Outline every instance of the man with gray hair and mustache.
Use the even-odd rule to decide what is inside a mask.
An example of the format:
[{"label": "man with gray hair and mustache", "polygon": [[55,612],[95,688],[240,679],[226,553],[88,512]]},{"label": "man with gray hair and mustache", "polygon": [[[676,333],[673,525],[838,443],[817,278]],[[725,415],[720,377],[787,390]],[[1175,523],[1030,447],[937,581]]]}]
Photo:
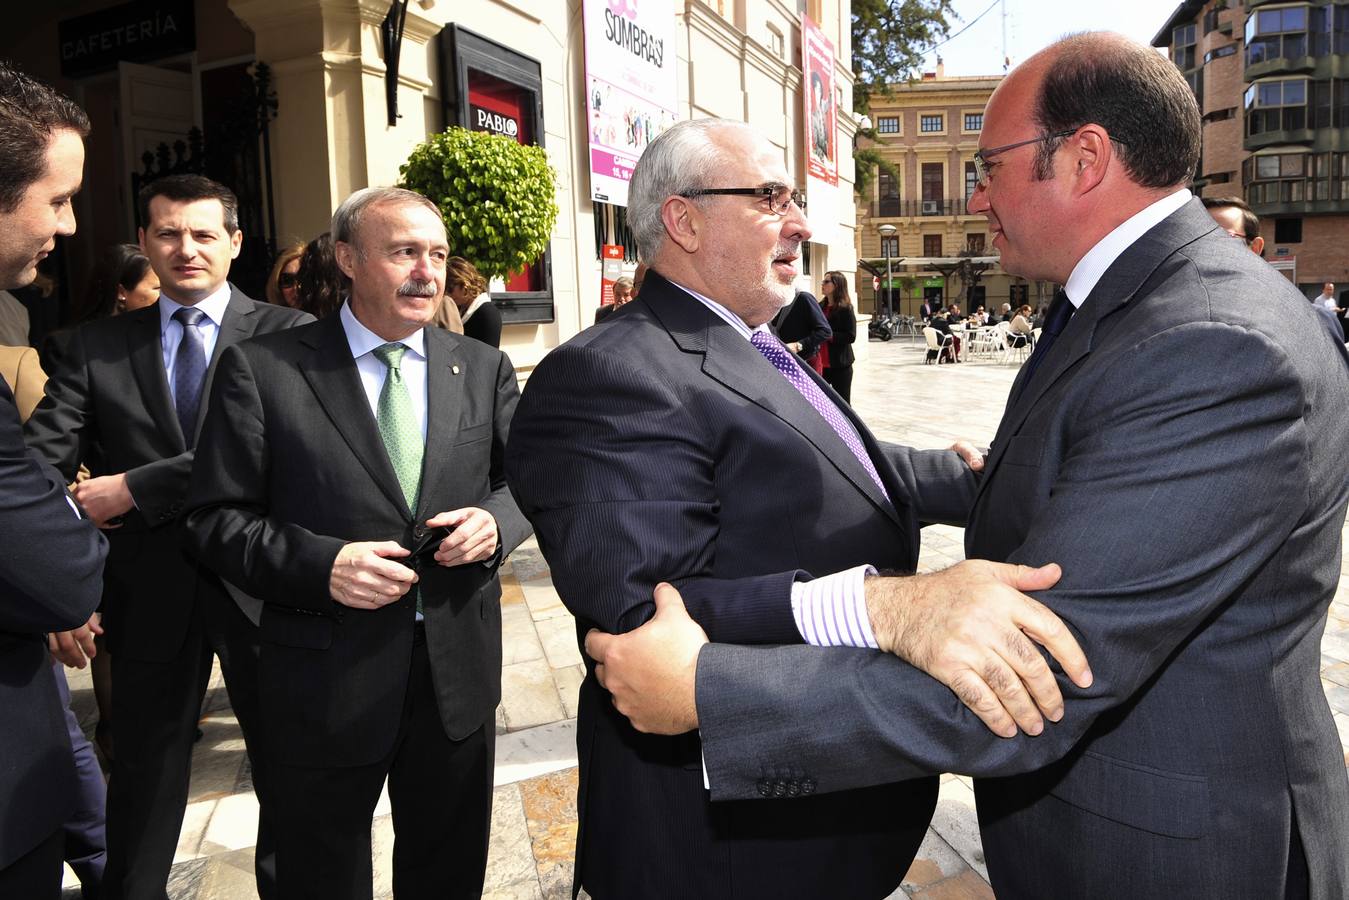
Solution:
[{"label": "man with gray hair and mustache", "polygon": [[[1081,684],[1090,679],[1078,647],[1058,620],[1020,592],[1054,584],[1058,568],[1010,567],[972,560],[932,576],[872,577],[877,569],[915,571],[920,522],[963,522],[974,496],[965,463],[954,451],[915,451],[879,442],[828,385],[784,348],[766,325],[795,296],[801,247],[811,234],[781,151],[743,123],[707,119],[679,123],[654,140],[637,165],[629,193],[629,221],[648,272],[638,298],[545,357],[528,380],[513,427],[505,461],[512,489],[537,531],[558,592],[581,626],[614,633],[663,622],[652,592],[663,579],[676,582],[691,615],[714,640],[742,644],[822,644],[841,662],[877,639],[947,684],[999,733],[1037,732],[1062,709],[1052,675],[1026,633],[1041,641]],[[708,802],[697,732],[670,737],[636,732],[604,692],[604,667],[591,664],[581,690],[577,724],[580,770],[576,887],[597,900],[679,898],[884,897],[898,886],[922,839],[937,796],[935,776],[823,797],[805,772],[763,768],[760,795],[793,799],[791,803]],[[848,601],[865,602],[877,627],[874,634]]]},{"label": "man with gray hair and mustache", "polygon": [[493,783],[494,711],[500,697],[500,564],[529,531],[507,489],[501,459],[518,395],[513,367],[500,350],[429,325],[442,298],[449,250],[444,224],[435,205],[419,194],[398,188],[367,188],[344,200],[331,221],[336,260],[350,291],[339,313],[312,325],[231,347],[220,360],[188,505],[188,544],[204,563],[263,601],[260,668],[265,753],[274,766],[277,879],[280,897],[367,900],[372,896],[370,821],[387,777],[396,837],[392,885],[397,897],[477,898],[484,883]]}]

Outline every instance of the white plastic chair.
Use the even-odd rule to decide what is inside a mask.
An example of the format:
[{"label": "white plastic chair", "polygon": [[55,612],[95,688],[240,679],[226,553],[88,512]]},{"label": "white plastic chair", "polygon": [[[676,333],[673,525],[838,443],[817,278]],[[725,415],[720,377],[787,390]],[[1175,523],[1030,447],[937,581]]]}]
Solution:
[{"label": "white plastic chair", "polygon": [[949,351],[953,352],[953,339],[951,335],[940,333],[930,326],[922,328],[928,350],[925,360],[925,364],[931,364],[934,360],[940,366],[944,354]]}]

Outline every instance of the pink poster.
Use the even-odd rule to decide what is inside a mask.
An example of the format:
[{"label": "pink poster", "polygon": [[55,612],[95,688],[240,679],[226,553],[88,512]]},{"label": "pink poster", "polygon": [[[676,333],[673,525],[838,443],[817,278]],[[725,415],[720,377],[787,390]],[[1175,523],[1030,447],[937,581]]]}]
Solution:
[{"label": "pink poster", "polygon": [[834,49],[832,44],[810,18],[802,14],[802,63],[808,175],[831,185],[838,185],[836,110],[833,74],[834,66]]}]

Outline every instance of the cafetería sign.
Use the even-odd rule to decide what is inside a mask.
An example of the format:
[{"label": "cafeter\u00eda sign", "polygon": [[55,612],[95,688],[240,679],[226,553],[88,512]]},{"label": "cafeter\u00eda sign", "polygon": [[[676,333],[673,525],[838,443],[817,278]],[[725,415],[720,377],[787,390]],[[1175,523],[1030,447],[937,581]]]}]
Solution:
[{"label": "cafeter\u00eda sign", "polygon": [[194,0],[134,0],[126,3],[62,21],[58,27],[62,76],[79,77],[114,68],[119,61],[142,62],[163,58],[196,50]]}]

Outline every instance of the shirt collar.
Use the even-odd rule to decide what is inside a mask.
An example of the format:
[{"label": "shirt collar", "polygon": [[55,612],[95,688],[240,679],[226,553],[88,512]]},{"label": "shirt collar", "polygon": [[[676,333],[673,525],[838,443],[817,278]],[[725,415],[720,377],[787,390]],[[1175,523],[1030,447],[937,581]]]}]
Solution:
[{"label": "shirt collar", "polygon": [[1189,201],[1192,193],[1183,188],[1148,206],[1122,223],[1103,238],[1084,255],[1072,271],[1064,287],[1065,292],[1075,308],[1080,308],[1111,264],[1138,239]]},{"label": "shirt collar", "polygon": [[708,309],[731,325],[744,339],[749,340],[755,331],[771,331],[767,323],[763,323],[755,328],[751,328],[737,315],[719,303],[697,292],[671,281],[669,283],[690,295],[706,306]]},{"label": "shirt collar", "polygon": [[[231,296],[231,285],[226,281],[216,291],[193,306],[204,313],[207,318],[218,327],[223,323],[223,318]],[[177,311],[186,307],[162,293],[158,300],[161,320],[161,334],[165,331]]]},{"label": "shirt collar", "polygon": [[[389,342],[366,327],[352,313],[349,300],[343,303],[339,314],[353,357],[358,358]],[[425,329],[423,328],[396,342],[402,344],[418,357],[425,359]]]}]

